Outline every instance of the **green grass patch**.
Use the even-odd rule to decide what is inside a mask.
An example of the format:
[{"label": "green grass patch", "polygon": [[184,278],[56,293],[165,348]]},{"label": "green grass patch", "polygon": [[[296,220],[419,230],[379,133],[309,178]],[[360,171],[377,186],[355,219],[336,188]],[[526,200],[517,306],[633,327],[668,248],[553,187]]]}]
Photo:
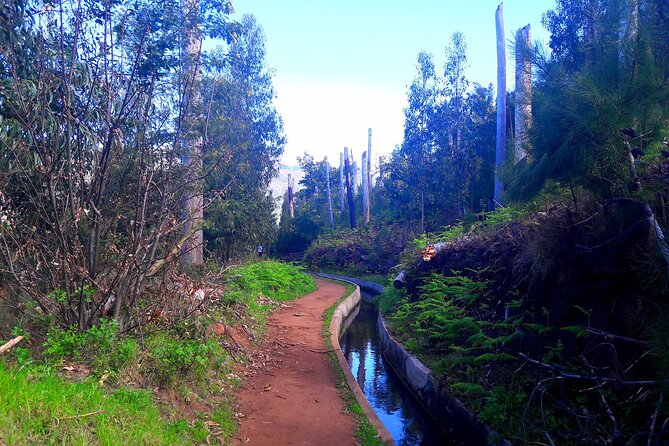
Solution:
[{"label": "green grass patch", "polygon": [[327,349],[331,351],[328,355],[331,366],[336,375],[337,387],[345,403],[346,410],[354,416],[356,423],[356,436],[361,446],[385,446],[378,436],[378,432],[370,422],[348,385],[342,369],[333,350],[333,346],[331,342],[329,329],[333,314],[338,305],[342,302],[355,290],[355,286],[346,282],[334,281],[336,283],[345,285],[346,290],[343,296],[332,306],[326,310],[324,323],[322,333]]},{"label": "green grass patch", "polygon": [[390,280],[388,276],[384,274],[368,274],[362,273],[356,269],[318,269],[318,272],[339,276],[349,277],[374,283],[386,286],[390,284]]},{"label": "green grass patch", "polygon": [[[121,388],[109,393],[100,387],[95,381],[69,382],[57,377],[46,368],[35,368],[18,371],[0,363],[0,443],[16,445],[29,444],[96,445],[122,445],[133,444],[152,445],[193,444],[195,440],[188,422],[172,422],[163,418],[149,391],[126,388]],[[181,429],[179,423],[185,425]]]},{"label": "green grass patch", "polygon": [[282,301],[292,300],[315,290],[316,286],[314,280],[299,267],[286,263],[272,260],[268,260],[231,269],[227,275],[231,281],[226,288],[226,300],[233,300],[248,301],[248,298],[255,299],[260,294]]}]

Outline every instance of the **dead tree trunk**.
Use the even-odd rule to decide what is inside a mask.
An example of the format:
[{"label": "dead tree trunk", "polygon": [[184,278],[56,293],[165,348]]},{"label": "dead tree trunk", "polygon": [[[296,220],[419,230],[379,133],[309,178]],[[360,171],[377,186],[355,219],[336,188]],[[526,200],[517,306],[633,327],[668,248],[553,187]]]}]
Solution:
[{"label": "dead tree trunk", "polygon": [[368,199],[369,197],[367,177],[367,152],[363,152],[361,166],[362,164],[362,194],[363,220],[365,224],[369,224],[369,203]]},{"label": "dead tree trunk", "polygon": [[351,228],[356,228],[356,223],[355,204],[353,198],[353,191],[351,185],[350,161],[348,154],[348,149],[346,146],[344,149],[344,172],[348,203],[349,211],[349,220]]},{"label": "dead tree trunk", "polygon": [[334,225],[333,208],[332,204],[331,191],[330,183],[329,168],[329,163],[326,157],[324,165],[326,182],[326,188],[328,207],[328,212],[330,228],[333,232],[335,227]]},{"label": "dead tree trunk", "polygon": [[343,217],[345,210],[345,194],[344,171],[344,154],[340,152],[340,164],[339,168],[340,186],[340,209]]},{"label": "dead tree trunk", "polygon": [[531,49],[530,24],[518,30],[516,36],[516,49],[515,56],[516,60],[515,77],[515,158],[516,162],[525,158],[530,149],[529,132],[532,125],[532,80]]},{"label": "dead tree trunk", "polygon": [[351,150],[351,170],[354,198],[358,195],[359,191],[358,176],[358,168],[357,163],[354,158],[353,151]]},{"label": "dead tree trunk", "polygon": [[292,175],[288,174],[287,180],[288,182],[287,190],[288,196],[288,202],[290,218],[293,219],[294,217],[294,194],[293,187],[294,183],[293,180]]},{"label": "dead tree trunk", "polygon": [[363,175],[363,179],[366,183],[367,192],[366,201],[366,207],[367,211],[365,214],[365,223],[369,224],[371,220],[371,193],[372,189],[371,176],[371,168],[372,146],[372,130],[370,127],[368,130],[368,141],[367,156],[366,175],[367,176]]},{"label": "dead tree trunk", "polygon": [[185,176],[184,201],[184,234],[186,238],[183,248],[183,260],[186,265],[203,265],[203,206],[204,182],[201,177],[203,168],[202,150],[203,142],[199,122],[200,110],[202,103],[200,88],[202,77],[200,61],[202,38],[199,28],[199,0],[183,0],[182,11],[184,17],[185,33],[183,45],[185,58],[184,64],[183,95],[184,121],[182,125],[184,130],[182,160],[187,172]]},{"label": "dead tree trunk", "polygon": [[503,3],[500,3],[496,11],[497,61],[498,68],[497,73],[497,94],[496,109],[497,120],[496,141],[496,167],[494,191],[495,208],[501,204],[501,196],[503,192],[503,184],[501,180],[500,175],[504,166],[506,154],[506,61],[505,40],[503,10]]}]

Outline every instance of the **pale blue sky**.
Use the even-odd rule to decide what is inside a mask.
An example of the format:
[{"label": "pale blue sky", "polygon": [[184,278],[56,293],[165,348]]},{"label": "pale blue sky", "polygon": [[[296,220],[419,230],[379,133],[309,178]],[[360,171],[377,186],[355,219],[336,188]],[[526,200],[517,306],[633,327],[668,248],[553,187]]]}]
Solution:
[{"label": "pale blue sky", "polygon": [[[276,71],[274,83],[277,94],[276,105],[283,118],[288,142],[283,162],[294,165],[295,157],[307,151],[319,159],[327,155],[335,165],[344,146],[352,147],[357,159],[367,144],[367,127],[373,128],[373,147],[376,155],[389,153],[403,139],[403,110],[407,87],[415,76],[416,57],[421,49],[433,53],[437,70],[443,71],[444,50],[453,32],[462,31],[468,46],[469,80],[485,85],[495,82],[496,66],[494,14],[500,0],[416,0],[412,2],[393,0],[341,0],[337,1],[299,0],[235,0],[236,17],[246,13],[254,14],[266,33],[267,63]],[[518,28],[531,23],[533,39],[547,43],[548,35],[541,25],[542,14],[555,6],[555,0],[505,0],[504,5],[506,35],[509,42]],[[507,89],[513,89],[513,54],[507,50],[509,76]]]}]

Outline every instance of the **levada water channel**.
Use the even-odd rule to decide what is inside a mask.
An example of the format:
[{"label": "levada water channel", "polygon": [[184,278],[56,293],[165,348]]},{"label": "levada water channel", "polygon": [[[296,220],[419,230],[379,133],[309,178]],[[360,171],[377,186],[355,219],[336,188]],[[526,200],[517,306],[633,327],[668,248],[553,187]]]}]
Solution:
[{"label": "levada water channel", "polygon": [[375,298],[371,295],[363,292],[363,299],[360,304],[360,311],[351,324],[341,336],[340,345],[355,378],[370,404],[390,433],[398,446],[448,446],[454,444],[424,409],[406,387],[383,356],[376,326],[378,310],[375,304],[369,302]]}]

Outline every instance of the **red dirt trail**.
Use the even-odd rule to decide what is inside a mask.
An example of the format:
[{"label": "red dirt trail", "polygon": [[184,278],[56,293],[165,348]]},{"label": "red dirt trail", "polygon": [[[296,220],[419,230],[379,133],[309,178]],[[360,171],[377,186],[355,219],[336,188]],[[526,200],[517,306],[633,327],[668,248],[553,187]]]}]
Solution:
[{"label": "red dirt trail", "polygon": [[346,293],[344,286],[316,279],[317,290],[297,300],[288,303],[270,316],[264,342],[250,354],[250,365],[245,373],[243,387],[238,394],[239,411],[244,415],[240,418],[240,427],[233,441],[234,445],[308,445],[325,446],[332,445],[353,446],[357,444],[354,434],[355,424],[353,417],[344,412],[344,404],[336,388],[336,377],[330,366],[322,332],[324,321],[324,311]]}]

